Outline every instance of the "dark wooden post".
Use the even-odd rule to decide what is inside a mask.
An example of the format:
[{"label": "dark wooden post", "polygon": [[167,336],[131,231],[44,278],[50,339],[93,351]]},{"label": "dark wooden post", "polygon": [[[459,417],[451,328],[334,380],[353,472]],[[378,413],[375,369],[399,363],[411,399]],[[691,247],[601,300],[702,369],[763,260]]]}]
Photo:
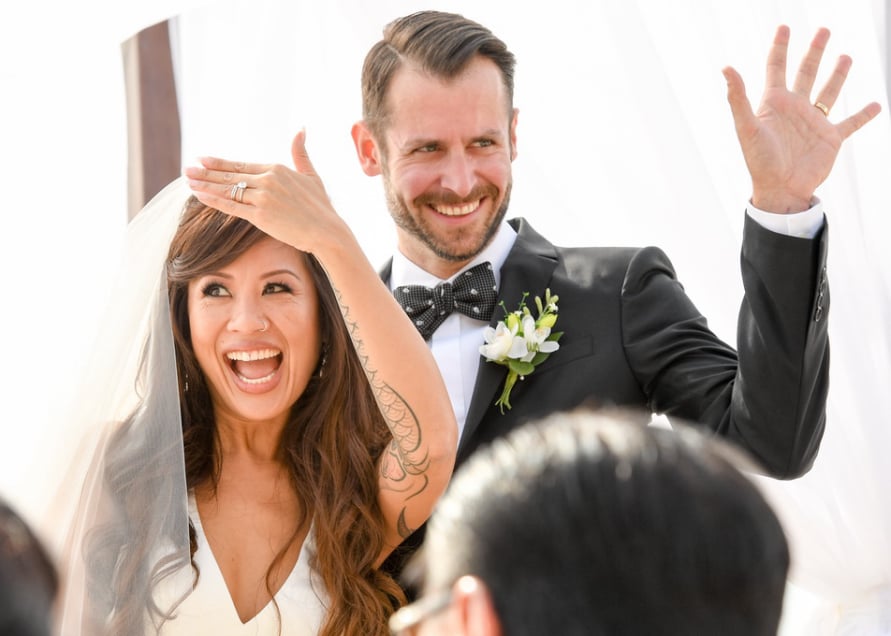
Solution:
[{"label": "dark wooden post", "polygon": [[149,200],[166,185],[181,174],[181,132],[169,31],[169,21],[164,21],[143,30],[122,45],[125,74],[128,130],[128,195],[130,219]]}]

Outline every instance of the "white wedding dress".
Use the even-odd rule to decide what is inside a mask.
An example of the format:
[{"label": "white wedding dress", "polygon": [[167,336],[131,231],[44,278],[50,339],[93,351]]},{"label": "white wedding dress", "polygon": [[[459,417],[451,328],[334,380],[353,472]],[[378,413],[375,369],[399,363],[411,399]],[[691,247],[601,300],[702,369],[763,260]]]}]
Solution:
[{"label": "white wedding dress", "polygon": [[[190,498],[190,517],[196,530],[197,548],[194,558],[200,573],[197,585],[175,612],[175,618],[165,623],[159,632],[159,636],[195,636],[204,634],[220,636],[316,636],[324,617],[326,601],[322,583],[310,568],[308,559],[312,546],[312,532],[308,534],[294,568],[274,597],[275,603],[270,602],[257,614],[245,623],[241,622],[219,567],[203,531],[194,501]],[[155,596],[163,603],[174,600],[166,598],[163,588]],[[146,633],[155,633],[147,628]]]}]

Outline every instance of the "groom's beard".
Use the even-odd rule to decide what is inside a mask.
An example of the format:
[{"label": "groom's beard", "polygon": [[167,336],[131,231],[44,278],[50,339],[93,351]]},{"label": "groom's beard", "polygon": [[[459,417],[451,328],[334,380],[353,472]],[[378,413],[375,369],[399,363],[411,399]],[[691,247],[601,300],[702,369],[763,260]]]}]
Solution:
[{"label": "groom's beard", "polygon": [[496,202],[500,191],[495,187],[490,185],[477,187],[468,196],[463,198],[425,194],[415,198],[411,208],[392,186],[385,172],[383,178],[388,209],[396,225],[425,246],[434,254],[441,259],[453,262],[466,262],[478,255],[491,241],[507,213],[512,186],[512,181],[508,183],[500,204],[490,212],[483,227],[462,228],[450,233],[435,230],[425,219],[425,215],[430,214],[425,208],[432,203],[450,205],[459,205],[465,202],[487,198]]}]

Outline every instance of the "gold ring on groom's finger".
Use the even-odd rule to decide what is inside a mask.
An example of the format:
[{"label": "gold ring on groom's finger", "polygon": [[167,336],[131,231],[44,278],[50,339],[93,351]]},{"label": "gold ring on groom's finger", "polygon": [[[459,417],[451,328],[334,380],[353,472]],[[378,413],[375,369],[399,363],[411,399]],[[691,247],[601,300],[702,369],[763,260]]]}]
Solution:
[{"label": "gold ring on groom's finger", "polygon": [[824,115],[828,117],[829,111],[829,107],[823,103],[819,101],[816,101],[813,105],[821,111]]},{"label": "gold ring on groom's finger", "polygon": [[244,191],[247,187],[247,183],[244,181],[240,181],[233,185],[230,194],[230,198],[235,201],[241,203],[243,200],[244,195]]}]

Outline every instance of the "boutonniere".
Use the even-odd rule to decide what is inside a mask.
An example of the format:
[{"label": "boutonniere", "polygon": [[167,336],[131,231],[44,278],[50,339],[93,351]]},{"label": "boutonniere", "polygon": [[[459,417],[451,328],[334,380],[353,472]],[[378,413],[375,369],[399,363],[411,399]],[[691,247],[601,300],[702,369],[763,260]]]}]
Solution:
[{"label": "boutonniere", "polygon": [[560,348],[558,342],[563,332],[552,332],[557,319],[557,306],[558,296],[552,295],[547,288],[544,301],[536,295],[535,302],[538,314],[536,318],[525,304],[529,293],[525,291],[516,311],[508,311],[503,301],[499,304],[505,312],[505,317],[495,328],[487,327],[484,334],[485,344],[480,347],[479,352],[486,360],[507,367],[508,371],[501,397],[495,403],[504,414],[504,408],[511,409],[510,393],[517,380],[522,380],[527,376],[552,353]]}]

